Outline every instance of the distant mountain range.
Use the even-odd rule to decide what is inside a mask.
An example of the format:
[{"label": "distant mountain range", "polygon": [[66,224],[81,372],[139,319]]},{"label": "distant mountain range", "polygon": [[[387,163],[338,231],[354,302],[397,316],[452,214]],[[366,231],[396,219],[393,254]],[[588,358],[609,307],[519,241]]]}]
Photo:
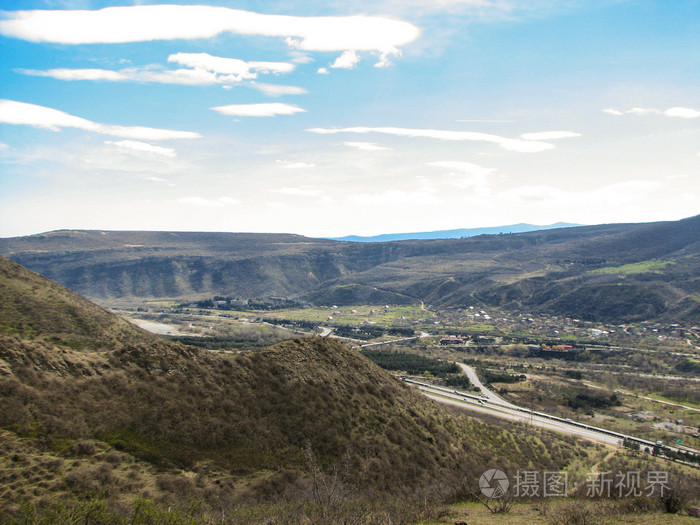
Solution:
[{"label": "distant mountain range", "polygon": [[454,239],[465,238],[483,235],[492,235],[518,233],[524,233],[534,231],[581,226],[578,224],[558,222],[550,225],[537,225],[522,223],[512,225],[492,227],[463,229],[457,229],[422,232],[384,234],[373,236],[360,236],[352,235],[330,239],[334,240],[354,242],[385,242],[407,240]]},{"label": "distant mountain range", "polygon": [[500,235],[487,235],[458,239],[408,240],[397,242],[348,242],[281,234],[164,232],[63,231],[0,240],[0,253],[105,306],[117,302],[141,303],[153,299],[189,300],[225,296],[244,298],[285,297],[317,305],[390,304],[430,304],[438,306],[484,306],[609,322],[625,322],[658,319],[700,325],[700,215],[679,221],[570,227]]}]

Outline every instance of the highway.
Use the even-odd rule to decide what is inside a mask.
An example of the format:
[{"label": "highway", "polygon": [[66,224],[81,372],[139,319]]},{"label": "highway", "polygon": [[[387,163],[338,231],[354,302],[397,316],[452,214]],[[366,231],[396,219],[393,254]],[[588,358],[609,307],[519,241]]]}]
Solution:
[{"label": "highway", "polygon": [[[540,412],[534,411],[508,403],[503,403],[501,399],[493,400],[483,395],[475,395],[448,388],[428,384],[405,377],[400,377],[403,381],[417,388],[426,396],[439,402],[481,413],[550,430],[595,442],[616,446],[622,446],[625,440],[633,442],[639,445],[641,449],[649,451],[655,450],[660,457],[664,457],[664,453],[684,452],[687,451],[678,447],[660,444],[644,439],[624,434]],[[700,457],[700,453],[696,451],[690,451],[695,453],[696,457]],[[698,468],[698,464],[684,463]],[[490,392],[485,388],[482,384],[483,391]]]},{"label": "highway", "polygon": [[417,340],[423,336],[416,336],[414,337],[410,337],[398,339],[379,342],[369,343],[360,345],[361,348],[366,348],[370,347],[386,345],[407,342]]},{"label": "highway", "polygon": [[591,427],[586,428],[578,424],[570,423],[563,419],[521,408],[511,404],[503,404],[499,401],[493,401],[485,396],[463,393],[456,390],[431,385],[406,378],[402,380],[416,387],[425,395],[439,402],[502,418],[543,428],[597,442],[619,446],[622,444],[622,437],[595,430]]},{"label": "highway", "polygon": [[507,401],[485,387],[481,382],[473,368],[463,363],[456,363],[463,371],[467,375],[470,382],[481,391],[482,395],[486,397],[491,402],[494,404],[500,405],[512,408],[520,408],[515,405]]}]

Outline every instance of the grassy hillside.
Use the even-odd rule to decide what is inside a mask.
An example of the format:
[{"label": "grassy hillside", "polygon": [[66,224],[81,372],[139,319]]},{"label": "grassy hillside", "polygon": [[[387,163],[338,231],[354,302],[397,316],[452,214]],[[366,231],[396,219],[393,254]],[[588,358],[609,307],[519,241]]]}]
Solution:
[{"label": "grassy hillside", "polygon": [[674,222],[576,227],[507,235],[486,235],[465,239],[423,240],[369,243],[340,242],[289,235],[204,233],[63,231],[12,239],[0,239],[1,253],[91,299],[106,303],[116,300],[139,301],[157,298],[182,299],[210,298],[217,295],[244,298],[282,296],[322,305],[377,303],[408,304],[427,303],[444,306],[484,305],[615,322],[660,318],[694,322],[699,304],[695,299],[700,291],[700,216]]},{"label": "grassy hillside", "polygon": [[[288,341],[260,350],[227,356],[172,343],[146,335],[55,284],[0,257],[0,287],[4,294],[0,309],[0,449],[0,513],[21,517],[27,513],[68,512],[62,505],[98,504],[127,515],[139,506],[138,496],[153,504],[189,508],[197,500],[196,515],[202,517],[233,509],[277,505],[312,505],[305,512],[317,522],[335,523],[328,510],[355,500],[354,513],[365,516],[361,522],[379,522],[370,506],[379,496],[411,500],[415,494],[447,497],[491,466],[513,470],[525,466],[557,471],[586,454],[575,446],[532,429],[527,434],[481,423],[442,409],[342,344],[319,338]],[[242,522],[265,521],[252,516]]]},{"label": "grassy hillside", "polygon": [[104,345],[111,347],[133,338],[148,339],[147,333],[63,287],[36,274],[5,258],[0,258],[0,333],[7,335],[14,335],[24,338],[52,338],[56,339],[71,338],[76,345],[78,340],[84,340],[94,347]]}]

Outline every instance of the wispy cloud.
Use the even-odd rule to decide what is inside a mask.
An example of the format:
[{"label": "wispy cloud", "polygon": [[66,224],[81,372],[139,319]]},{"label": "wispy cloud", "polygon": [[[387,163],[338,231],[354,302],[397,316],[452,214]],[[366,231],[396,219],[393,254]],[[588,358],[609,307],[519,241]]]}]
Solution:
[{"label": "wispy cloud", "polygon": [[633,202],[661,188],[663,184],[657,181],[633,180],[608,185],[584,191],[574,192],[546,185],[536,185],[515,187],[499,194],[499,198],[503,198],[509,201],[515,201],[527,203],[539,203],[550,202],[555,206],[564,208],[578,205],[582,202],[613,205],[619,205],[629,202]]},{"label": "wispy cloud", "polygon": [[515,122],[514,120],[498,119],[457,119],[456,122],[477,123],[510,123]]},{"label": "wispy cloud", "polygon": [[684,107],[672,107],[665,110],[662,110],[654,108],[644,108],[636,107],[624,111],[612,108],[608,108],[601,110],[605,113],[616,116],[621,116],[629,114],[640,116],[655,115],[662,115],[667,117],[676,118],[691,119],[700,118],[700,110]]},{"label": "wispy cloud", "polygon": [[27,75],[47,77],[68,81],[78,81],[82,80],[120,82],[135,82],[191,85],[234,84],[258,78],[258,74],[284,74],[292,72],[296,66],[290,63],[280,62],[261,62],[257,61],[247,62],[238,59],[213,56],[206,53],[176,53],[168,57],[168,62],[183,65],[190,69],[168,70],[159,65],[125,68],[117,71],[100,69],[70,69],[64,68],[44,70],[18,69],[17,71]]},{"label": "wispy cloud", "polygon": [[451,184],[461,189],[469,189],[480,195],[485,195],[489,193],[487,177],[496,170],[492,168],[488,168],[472,163],[460,161],[437,161],[428,163],[428,165],[449,170],[451,178]]},{"label": "wispy cloud", "polygon": [[372,194],[366,193],[361,193],[348,195],[347,199],[351,204],[368,206],[413,204],[422,205],[437,205],[442,204],[442,200],[431,191],[386,190],[386,191]]},{"label": "wispy cloud", "polygon": [[307,197],[318,197],[322,195],[322,191],[314,188],[313,186],[303,186],[301,187],[289,187],[269,190],[270,192],[287,195]]},{"label": "wispy cloud", "polygon": [[80,80],[103,81],[125,81],[129,79],[128,74],[124,72],[100,69],[75,69],[58,68],[47,70],[17,69],[16,71],[23,74],[33,76],[47,77],[56,79],[69,81]]},{"label": "wispy cloud", "polygon": [[276,74],[287,74],[293,72],[296,66],[294,64],[283,62],[274,62],[256,61],[246,62],[239,59],[218,57],[205,53],[178,53],[169,56],[168,62],[178,63],[185,66],[196,69],[201,69],[230,77],[236,81],[253,78],[256,78],[257,73]]},{"label": "wispy cloud", "polygon": [[322,134],[353,133],[358,134],[378,133],[404,137],[421,138],[427,138],[450,141],[475,141],[493,143],[498,145],[504,149],[511,151],[530,153],[535,153],[553,149],[555,146],[546,142],[531,140],[514,139],[486,133],[428,129],[420,129],[389,127],[349,127],[345,128],[311,128],[306,130],[313,133]]},{"label": "wispy cloud", "polygon": [[256,89],[271,97],[276,97],[284,95],[303,95],[308,93],[307,89],[301,87],[286,85],[278,85],[254,82],[248,84],[255,89]]},{"label": "wispy cloud", "polygon": [[298,162],[287,162],[279,160],[278,159],[277,163],[281,164],[283,168],[288,169],[310,169],[316,167],[316,165],[312,163]]},{"label": "wispy cloud", "polygon": [[214,199],[209,199],[197,196],[190,197],[185,197],[177,199],[178,202],[182,204],[206,208],[221,207],[239,204],[242,202],[237,199],[224,196]]},{"label": "wispy cloud", "polygon": [[486,168],[476,164],[462,161],[436,161],[428,163],[428,165],[447,169],[462,173],[470,174],[471,175],[486,176],[497,170],[490,168]]},{"label": "wispy cloud", "polygon": [[200,133],[134,126],[120,126],[97,123],[54,109],[42,106],[9,100],[0,100],[0,122],[8,124],[25,125],[41,128],[57,132],[63,128],[74,128],[101,134],[129,139],[144,140],[151,140],[192,139],[201,137]]},{"label": "wispy cloud", "polygon": [[301,112],[305,112],[306,110],[298,106],[282,103],[260,103],[256,104],[228,105],[224,106],[212,107],[211,109],[225,115],[234,116],[261,117],[267,117],[281,115],[292,115]]},{"label": "wispy cloud", "polygon": [[582,136],[578,133],[569,131],[549,131],[547,132],[539,132],[527,133],[520,135],[520,138],[527,140],[532,140],[536,141],[545,140],[554,140],[568,138],[574,138]]},{"label": "wispy cloud", "polygon": [[351,147],[355,148],[362,151],[374,151],[391,150],[391,148],[374,143],[368,142],[344,142],[341,144]]},{"label": "wispy cloud", "polygon": [[112,145],[121,148],[143,153],[146,153],[160,155],[168,157],[175,157],[176,153],[174,149],[155,145],[139,141],[127,140],[123,140],[121,141],[105,141],[105,144]]},{"label": "wispy cloud", "polygon": [[33,42],[49,42],[67,44],[121,43],[160,40],[211,38],[224,33],[285,38],[290,47],[305,51],[373,51],[379,53],[381,63],[387,56],[399,54],[399,48],[417,39],[421,31],[411,23],[381,16],[342,16],[308,17],[271,15],[213,6],[138,5],[111,7],[93,11],[83,10],[33,10],[4,12],[5,19],[0,21],[0,34]]},{"label": "wispy cloud", "polygon": [[[189,69],[167,70],[158,65],[141,68],[128,68],[117,71],[97,69],[65,69],[67,68],[44,70],[19,69],[18,72],[28,75],[46,77],[67,81],[97,81],[154,83],[192,85],[209,85],[227,82],[215,73],[201,69]],[[229,78],[228,82],[233,83],[239,81]]]}]

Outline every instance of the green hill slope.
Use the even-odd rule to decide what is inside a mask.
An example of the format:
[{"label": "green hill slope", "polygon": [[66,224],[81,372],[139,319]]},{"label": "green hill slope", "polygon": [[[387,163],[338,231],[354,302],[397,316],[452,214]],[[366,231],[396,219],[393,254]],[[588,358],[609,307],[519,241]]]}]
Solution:
[{"label": "green hill slope", "polygon": [[[336,482],[361,501],[372,501],[377,494],[405,496],[439,486],[446,495],[466,481],[474,481],[489,465],[512,470],[523,461],[552,471],[561,468],[576,457],[575,447],[536,431],[518,434],[449,412],[426,399],[342,344],[318,338],[289,341],[257,351],[226,356],[171,343],[146,335],[43,278],[0,257],[0,287],[4,294],[0,310],[0,439],[4,445],[0,464],[15,465],[0,473],[0,500],[6,512],[18,514],[21,505],[44,501],[93,499],[130,502],[138,495],[180,505],[194,498],[202,502],[201,512],[210,512],[225,500],[227,506],[269,501],[318,501],[314,481]],[[35,319],[48,296],[47,315],[40,324]],[[68,336],[74,327],[76,344]]]},{"label": "green hill slope", "polygon": [[63,287],[36,274],[5,258],[0,258],[0,333],[17,335],[23,338],[42,337],[85,339],[93,345],[106,345],[110,347],[133,338],[149,339],[147,333]]}]

